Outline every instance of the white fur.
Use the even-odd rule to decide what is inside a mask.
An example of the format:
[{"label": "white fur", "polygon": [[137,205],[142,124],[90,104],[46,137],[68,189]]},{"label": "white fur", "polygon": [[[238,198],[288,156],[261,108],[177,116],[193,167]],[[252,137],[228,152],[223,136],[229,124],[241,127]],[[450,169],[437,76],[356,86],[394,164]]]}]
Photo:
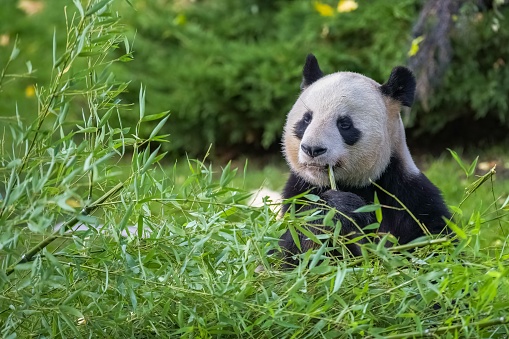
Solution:
[{"label": "white fur", "polygon": [[[327,166],[340,164],[334,170],[336,181],[352,187],[362,187],[379,178],[390,162],[391,154],[396,153],[410,172],[419,171],[413,162],[406,144],[404,129],[399,113],[400,105],[382,95],[379,89],[380,85],[371,79],[357,73],[339,72],[321,78],[303,91],[288,115],[283,137],[284,151],[287,161],[294,172],[313,184],[319,186],[329,186]],[[347,114],[352,119],[354,127],[361,131],[362,135],[354,145],[346,145],[337,127],[338,118]],[[311,111],[313,115],[312,121],[306,130],[301,141],[294,134],[294,127],[307,111]],[[328,148],[327,152],[315,158],[308,156],[300,147],[301,143]]]}]

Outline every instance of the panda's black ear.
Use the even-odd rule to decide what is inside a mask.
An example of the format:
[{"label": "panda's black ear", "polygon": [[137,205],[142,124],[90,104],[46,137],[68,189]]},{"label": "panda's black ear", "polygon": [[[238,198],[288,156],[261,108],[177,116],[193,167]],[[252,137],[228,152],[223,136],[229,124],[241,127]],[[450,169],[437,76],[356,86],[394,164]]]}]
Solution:
[{"label": "panda's black ear", "polygon": [[398,66],[393,69],[387,82],[381,85],[381,90],[382,94],[392,98],[400,102],[403,106],[411,107],[413,103],[414,99],[416,85],[416,81],[414,76],[412,72],[407,68],[402,66]]},{"label": "panda's black ear", "polygon": [[316,58],[313,54],[308,54],[306,58],[305,64],[303,68],[303,78],[300,86],[301,90],[303,90],[322,77],[324,76],[319,66],[318,62]]}]

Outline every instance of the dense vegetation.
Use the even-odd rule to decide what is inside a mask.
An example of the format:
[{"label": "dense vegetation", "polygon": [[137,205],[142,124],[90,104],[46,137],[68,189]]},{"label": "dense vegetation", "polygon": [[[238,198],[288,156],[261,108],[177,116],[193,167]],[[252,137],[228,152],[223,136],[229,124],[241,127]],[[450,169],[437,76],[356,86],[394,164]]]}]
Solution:
[{"label": "dense vegetation", "polygon": [[[17,72],[25,62],[27,45],[9,42],[10,53],[2,54],[0,89],[4,126],[0,162],[0,335],[5,338],[28,337],[207,337],[372,337],[401,338],[434,335],[442,337],[499,337],[508,335],[508,265],[509,183],[501,181],[494,183],[493,169],[476,180],[474,173],[477,163],[451,162],[428,170],[445,190],[456,216],[451,226],[458,235],[454,238],[419,239],[411,244],[386,249],[383,244],[394,240],[387,236],[363,246],[363,257],[338,260],[325,256],[331,248],[343,249],[343,239],[334,232],[315,239],[318,249],[302,255],[303,264],[292,271],[279,271],[277,257],[266,257],[267,250],[277,247],[277,238],[285,228],[305,231],[304,222],[315,216],[289,214],[279,219],[269,200],[263,207],[250,207],[245,203],[249,195],[236,180],[250,181],[229,165],[220,170],[191,159],[186,166],[168,166],[169,160],[158,146],[167,139],[164,129],[173,116],[147,108],[151,90],[137,89],[138,110],[127,110],[121,98],[129,84],[118,80],[112,70],[120,69],[119,63],[133,59],[133,48],[114,6],[123,6],[110,0],[76,1],[66,9],[67,31],[48,31],[52,41],[41,59],[51,60],[49,68],[37,70],[51,78],[46,82],[38,81],[35,93],[25,92],[25,81],[32,81],[32,67],[28,64],[25,72]],[[21,92],[27,98],[15,101],[9,96]]]},{"label": "dense vegetation", "polygon": [[[425,36],[420,36],[412,42],[412,29],[422,5],[423,0],[358,1],[358,9],[340,12],[334,9],[338,0],[308,1],[227,0],[175,1],[141,1],[133,3],[134,9],[126,2],[116,3],[116,9],[120,10],[136,55],[132,62],[121,65],[115,71],[119,79],[129,82],[128,92],[122,95],[123,102],[136,103],[141,82],[150,88],[146,102],[147,108],[154,112],[171,111],[172,117],[162,130],[172,135],[171,142],[162,146],[174,153],[203,156],[209,145],[213,143],[212,154],[237,154],[242,151],[259,152],[265,149],[277,149],[285,116],[297,95],[302,65],[306,54],[312,52],[317,55],[325,72],[347,70],[363,73],[381,82],[385,81],[394,65],[404,64]],[[450,33],[453,47],[452,59],[439,85],[424,106],[417,104],[406,120],[412,136],[448,131],[447,124],[454,121],[463,133],[448,133],[445,145],[475,132],[475,138],[501,137],[493,131],[493,125],[502,131],[508,126],[509,108],[507,104],[509,69],[506,64],[509,53],[509,27],[506,23],[509,6],[497,6],[495,0],[491,9],[481,5],[482,1],[471,0],[463,2],[458,14],[453,17],[454,27]],[[17,35],[26,47],[25,54],[37,71],[34,75],[41,83],[49,80],[54,26],[60,32],[66,28],[57,11],[49,8],[60,8],[69,2],[65,0],[56,0],[29,17],[17,6],[19,0],[7,0],[0,14],[0,31],[14,39]],[[17,93],[33,84],[33,79],[25,78],[5,94],[14,101]],[[136,115],[122,109],[122,118],[132,124],[136,123]],[[139,131],[147,137],[154,125],[148,124]],[[58,45],[65,43],[65,35],[56,35]],[[332,6],[330,13],[319,8],[319,4]],[[0,60],[5,63],[6,53],[0,53]],[[5,112],[6,104],[2,102],[0,108]],[[25,65],[19,62],[17,72]],[[23,116],[25,106],[21,106],[20,111]],[[479,124],[474,119],[484,119]]]}]

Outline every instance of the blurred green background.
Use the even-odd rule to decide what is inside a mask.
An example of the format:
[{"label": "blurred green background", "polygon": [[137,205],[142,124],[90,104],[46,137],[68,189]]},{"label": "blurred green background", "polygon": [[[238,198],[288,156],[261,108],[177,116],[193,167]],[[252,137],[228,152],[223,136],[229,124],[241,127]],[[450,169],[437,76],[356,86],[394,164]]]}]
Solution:
[{"label": "blurred green background", "polygon": [[[162,146],[174,155],[204,156],[212,143],[211,155],[223,159],[235,158],[240,155],[259,156],[270,154],[279,155],[281,133],[286,114],[298,95],[302,65],[307,53],[315,53],[325,73],[344,70],[362,73],[383,83],[393,67],[400,64],[409,65],[416,71],[420,86],[418,102],[405,118],[411,148],[417,152],[441,152],[447,147],[465,148],[505,143],[509,124],[509,70],[507,64],[509,53],[508,1],[454,0],[433,1],[413,0],[370,1],[306,0],[140,0],[115,4],[130,32],[129,40],[134,46],[134,59],[130,62],[117,64],[114,72],[120,80],[130,81],[129,89],[121,98],[132,107],[123,111],[123,120],[133,125],[138,117],[137,106],[140,83],[147,87],[146,110],[151,114],[171,110],[171,116],[161,133],[171,134],[169,143]],[[28,66],[35,70],[31,77],[18,78],[0,88],[0,118],[14,116],[17,104],[19,113],[24,119],[33,119],[37,106],[34,85],[48,83],[51,75],[53,34],[59,47],[66,43],[63,7],[73,5],[67,0],[3,0],[0,6],[0,65],[5,65],[17,38],[21,54],[9,68],[10,73],[26,72]]]}]

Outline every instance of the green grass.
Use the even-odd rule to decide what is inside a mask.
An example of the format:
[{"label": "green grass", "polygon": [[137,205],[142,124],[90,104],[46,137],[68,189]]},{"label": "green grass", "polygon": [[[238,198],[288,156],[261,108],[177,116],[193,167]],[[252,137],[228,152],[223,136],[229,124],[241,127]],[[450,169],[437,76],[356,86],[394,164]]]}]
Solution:
[{"label": "green grass", "polygon": [[[443,191],[448,202],[458,214],[456,238],[421,238],[409,244],[387,248],[388,236],[362,245],[362,257],[333,258],[326,255],[327,250],[345,251],[345,239],[330,232],[318,237],[316,250],[301,254],[302,264],[291,271],[279,271],[278,255],[268,256],[268,250],[276,249],[279,236],[287,229],[304,230],[311,214],[277,216],[268,206],[248,207],[249,191],[263,185],[277,190],[285,182],[287,168],[278,164],[261,171],[253,164],[213,166],[194,160],[175,163],[153,146],[166,139],[155,128],[149,138],[141,138],[138,132],[147,122],[164,123],[168,114],[145,112],[141,94],[137,124],[126,127],[116,113],[122,108],[116,99],[124,86],[107,73],[112,60],[108,50],[128,50],[115,14],[108,11],[109,2],[93,1],[76,10],[76,18],[68,28],[69,43],[64,50],[55,49],[63,61],[52,66],[53,79],[36,94],[40,103],[36,119],[23,121],[14,109],[1,144],[0,253],[0,337],[7,338],[53,337],[57,338],[124,337],[245,338],[402,338],[432,335],[445,338],[507,337],[508,333],[509,252],[505,230],[509,222],[506,178],[487,179],[462,205],[464,190],[474,182],[449,155],[425,163],[426,173]],[[66,115],[82,116],[81,120],[69,125]],[[507,153],[494,151],[506,164]],[[87,225],[87,229],[75,230],[79,224]],[[102,53],[79,53],[84,49]],[[131,225],[135,231],[123,235]],[[65,225],[55,231],[56,224]]]}]

